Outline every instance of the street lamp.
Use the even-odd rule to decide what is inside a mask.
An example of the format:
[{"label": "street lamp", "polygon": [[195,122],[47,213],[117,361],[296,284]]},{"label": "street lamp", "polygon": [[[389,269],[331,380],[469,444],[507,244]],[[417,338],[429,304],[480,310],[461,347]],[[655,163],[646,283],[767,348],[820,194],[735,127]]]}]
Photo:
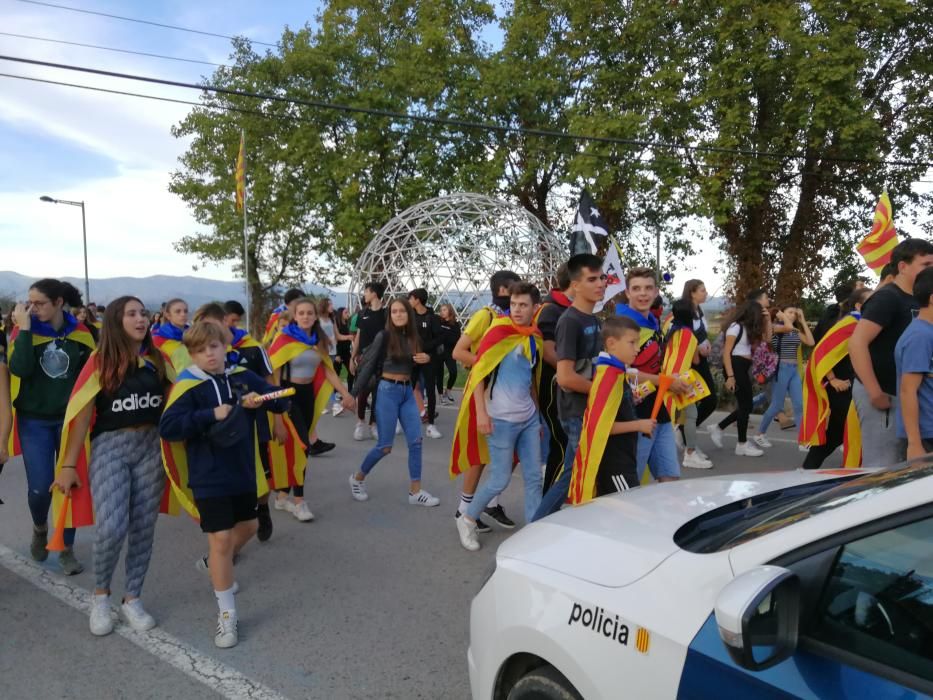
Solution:
[{"label": "street lamp", "polygon": [[63,204],[81,207],[83,238],[84,266],[85,288],[85,304],[90,304],[89,279],[88,273],[87,250],[86,223],[85,214],[85,205],[84,201],[74,201],[58,199],[45,195],[40,197],[40,201],[50,203]]}]

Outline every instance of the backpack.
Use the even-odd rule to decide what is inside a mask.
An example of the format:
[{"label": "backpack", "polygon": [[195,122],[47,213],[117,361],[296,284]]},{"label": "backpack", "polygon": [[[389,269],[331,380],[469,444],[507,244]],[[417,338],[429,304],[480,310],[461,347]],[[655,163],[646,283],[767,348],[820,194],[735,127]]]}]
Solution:
[{"label": "backpack", "polygon": [[[712,342],[710,352],[707,358],[710,367],[715,368],[720,370],[724,370],[723,358],[724,344],[726,335],[725,331],[719,333],[715,340]],[[740,330],[736,340],[736,344],[740,341],[744,332],[744,328],[740,326]]]},{"label": "backpack", "polygon": [[771,349],[770,344],[765,342],[760,342],[755,345],[753,349],[752,355],[751,376],[760,384],[765,384],[776,372],[779,361],[779,355]]}]

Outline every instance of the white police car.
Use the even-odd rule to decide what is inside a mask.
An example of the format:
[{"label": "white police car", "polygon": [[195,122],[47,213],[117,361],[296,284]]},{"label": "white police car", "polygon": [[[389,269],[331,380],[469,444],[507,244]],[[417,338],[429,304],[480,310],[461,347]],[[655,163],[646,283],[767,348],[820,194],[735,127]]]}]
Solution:
[{"label": "white police car", "polygon": [[849,470],[773,473],[685,480],[598,499],[582,507],[566,509],[522,530],[499,547],[494,571],[472,603],[469,663],[473,700],[676,698],[860,698],[905,700],[933,695],[933,459],[876,472]]}]

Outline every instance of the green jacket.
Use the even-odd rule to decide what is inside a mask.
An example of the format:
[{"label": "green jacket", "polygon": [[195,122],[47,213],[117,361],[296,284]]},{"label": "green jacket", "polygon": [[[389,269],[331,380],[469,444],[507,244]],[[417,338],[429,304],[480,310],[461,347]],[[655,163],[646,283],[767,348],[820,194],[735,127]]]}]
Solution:
[{"label": "green jacket", "polygon": [[76,380],[92,351],[88,346],[70,339],[54,340],[67,355],[69,360],[68,369],[62,377],[52,378],[43,369],[39,361],[50,344],[33,345],[33,332],[21,330],[15,339],[9,361],[10,372],[21,380],[20,389],[14,404],[19,416],[47,419],[63,419],[69,398]]}]

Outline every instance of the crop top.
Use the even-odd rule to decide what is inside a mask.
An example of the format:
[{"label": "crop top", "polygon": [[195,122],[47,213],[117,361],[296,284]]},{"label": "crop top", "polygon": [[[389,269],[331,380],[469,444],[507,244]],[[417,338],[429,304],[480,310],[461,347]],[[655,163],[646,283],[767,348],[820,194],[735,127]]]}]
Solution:
[{"label": "crop top", "polygon": [[[383,362],[382,370],[383,374],[387,373],[408,376],[412,375],[414,368],[414,362],[410,350],[409,339],[402,337],[402,349],[404,353],[402,357],[397,359],[392,357],[388,352],[388,347],[385,348],[385,358]],[[387,343],[387,338],[383,337],[383,343]]]},{"label": "crop top", "polygon": [[316,349],[309,348],[297,356],[288,363],[288,379],[312,379],[317,371],[321,363],[321,356]]},{"label": "crop top", "polygon": [[162,411],[165,391],[157,373],[151,367],[137,367],[127,375],[115,394],[108,394],[103,391],[98,393],[95,400],[96,418],[91,433],[92,440],[102,433],[132,427],[158,425]]}]

